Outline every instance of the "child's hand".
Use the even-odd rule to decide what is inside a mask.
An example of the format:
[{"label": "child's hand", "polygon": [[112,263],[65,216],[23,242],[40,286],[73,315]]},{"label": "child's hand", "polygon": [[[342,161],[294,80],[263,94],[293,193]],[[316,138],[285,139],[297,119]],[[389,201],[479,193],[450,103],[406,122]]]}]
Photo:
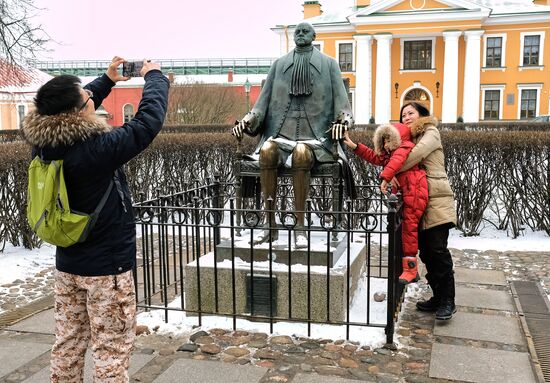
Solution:
[{"label": "child's hand", "polygon": [[348,147],[353,150],[355,150],[356,149],[358,145],[353,142],[350,138],[349,136],[349,132],[346,130],[344,133],[343,139],[343,143]]},{"label": "child's hand", "polygon": [[384,195],[388,193],[388,189],[389,183],[385,180],[383,180],[380,186],[380,189],[381,191]]}]

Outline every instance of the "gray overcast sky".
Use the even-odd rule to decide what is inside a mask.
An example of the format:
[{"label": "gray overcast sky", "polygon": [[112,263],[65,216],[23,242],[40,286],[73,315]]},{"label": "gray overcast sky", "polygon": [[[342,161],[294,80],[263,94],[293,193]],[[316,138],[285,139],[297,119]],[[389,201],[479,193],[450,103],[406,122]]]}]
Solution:
[{"label": "gray overcast sky", "polygon": [[[72,59],[109,59],[116,54],[129,59],[154,58],[274,57],[279,56],[279,37],[269,29],[276,25],[297,23],[302,20],[303,0],[236,0],[232,1],[216,0],[158,0],[147,2],[138,1],[102,0],[79,1],[75,0],[35,0],[35,5],[42,8],[33,22],[42,24],[44,29],[56,43],[48,45],[52,51],[41,55],[43,59],[67,60]],[[321,0],[322,10],[327,11],[353,5],[353,0]]]}]

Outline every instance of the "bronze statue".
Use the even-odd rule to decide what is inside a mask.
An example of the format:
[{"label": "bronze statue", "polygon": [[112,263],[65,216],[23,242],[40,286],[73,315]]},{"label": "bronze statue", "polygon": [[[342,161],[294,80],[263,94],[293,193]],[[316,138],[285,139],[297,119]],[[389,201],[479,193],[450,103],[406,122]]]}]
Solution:
[{"label": "bronze statue", "polygon": [[[253,108],[233,127],[233,134],[240,140],[244,133],[253,136],[261,134],[261,138],[252,157],[259,160],[261,191],[265,201],[276,199],[277,179],[277,170],[281,165],[292,169],[295,206],[297,221],[294,241],[296,248],[307,246],[307,240],[303,231],[305,203],[308,197],[310,182],[310,171],[316,162],[324,163],[334,161],[332,153],[334,140],[341,140],[345,131],[353,126],[351,109],[338,64],[334,59],[319,52],[312,44],[316,36],[313,26],[305,21],[296,26],[294,37],[296,48],[273,63],[259,97]],[[255,243],[265,242],[270,238],[268,230],[264,230]],[[271,234],[272,241],[278,239],[278,230],[273,230]],[[338,156],[345,160],[345,156],[338,142]],[[275,219],[274,214],[270,226],[275,228]],[[272,210],[275,205],[268,206],[266,201],[266,208]]]}]

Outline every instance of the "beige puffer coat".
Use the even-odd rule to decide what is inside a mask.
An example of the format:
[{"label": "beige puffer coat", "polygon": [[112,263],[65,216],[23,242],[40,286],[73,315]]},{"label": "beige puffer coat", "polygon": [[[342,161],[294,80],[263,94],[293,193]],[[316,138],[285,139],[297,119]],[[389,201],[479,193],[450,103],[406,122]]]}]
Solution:
[{"label": "beige puffer coat", "polygon": [[452,223],[456,225],[456,212],[454,200],[454,195],[449,183],[445,169],[444,160],[444,155],[439,132],[437,128],[438,121],[434,118],[430,116],[420,118],[410,127],[412,139],[416,145],[410,153],[401,171],[407,170],[419,162],[425,167],[427,174],[429,197],[428,205],[426,209],[420,225],[420,230],[424,230],[447,223]]}]

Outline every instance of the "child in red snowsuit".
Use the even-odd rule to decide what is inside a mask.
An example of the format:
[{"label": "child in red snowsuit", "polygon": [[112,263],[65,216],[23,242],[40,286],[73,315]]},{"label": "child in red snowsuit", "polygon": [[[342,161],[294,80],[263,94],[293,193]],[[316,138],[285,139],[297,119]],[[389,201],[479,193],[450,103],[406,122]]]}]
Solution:
[{"label": "child in red snowsuit", "polygon": [[372,164],[385,166],[379,177],[389,183],[395,176],[399,183],[403,199],[403,213],[402,232],[403,254],[403,271],[398,280],[404,284],[419,281],[416,256],[418,251],[418,225],[427,205],[428,199],[428,188],[426,176],[426,172],[417,165],[406,171],[398,173],[402,167],[414,145],[411,139],[409,128],[405,124],[388,125],[380,125],[376,130],[373,137],[374,151],[363,144],[354,144],[346,133],[344,143],[353,150],[355,154]]}]

